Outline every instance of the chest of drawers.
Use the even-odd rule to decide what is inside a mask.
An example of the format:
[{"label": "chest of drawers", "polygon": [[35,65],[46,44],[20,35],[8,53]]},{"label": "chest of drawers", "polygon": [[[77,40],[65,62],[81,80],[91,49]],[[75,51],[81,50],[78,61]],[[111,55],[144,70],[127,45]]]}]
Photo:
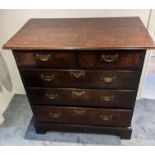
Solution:
[{"label": "chest of drawers", "polygon": [[37,133],[45,133],[50,130],[61,131],[84,132],[111,134],[115,134],[123,138],[130,138],[131,134],[131,121],[139,83],[146,51],[147,50],[155,47],[153,42],[139,18],[134,17],[130,18],[96,18],[74,19],[32,19],[27,22],[21,30],[4,45],[4,48],[12,49],[25,89],[27,95],[34,115],[34,123]]}]

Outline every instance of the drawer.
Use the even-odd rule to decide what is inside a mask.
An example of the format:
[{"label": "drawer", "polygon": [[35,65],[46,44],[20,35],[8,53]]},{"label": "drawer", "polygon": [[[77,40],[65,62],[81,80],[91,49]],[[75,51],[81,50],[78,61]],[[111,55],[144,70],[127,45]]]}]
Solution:
[{"label": "drawer", "polygon": [[57,87],[61,88],[65,87],[72,88],[98,88],[117,89],[137,89],[140,75],[140,73],[136,71],[120,71],[112,70],[114,71],[94,70],[49,70],[21,69],[20,72],[22,76],[23,80],[24,83],[26,87]]},{"label": "drawer", "polygon": [[76,67],[76,59],[74,54],[65,52],[47,52],[47,51],[45,52],[14,52],[14,54],[16,61],[18,65],[18,67],[26,67],[45,68],[49,68],[53,67],[57,68],[61,67],[62,68],[69,68]]},{"label": "drawer", "polygon": [[60,107],[40,106],[32,106],[32,107],[34,114],[35,120],[39,122],[46,122],[55,123],[70,124],[89,125],[108,126],[130,126],[131,116],[132,116],[132,112],[131,110],[109,109],[89,108],[69,107]]},{"label": "drawer", "polygon": [[107,69],[126,69],[141,70],[142,67],[145,54],[145,52],[139,51],[141,52],[131,51],[132,52],[126,51],[106,51],[108,52],[104,51],[106,52],[95,52],[81,53],[79,56],[79,67],[88,69],[86,68]]},{"label": "drawer", "polygon": [[113,107],[128,108],[132,108],[136,98],[136,91],[132,90],[112,90],[92,89],[78,89],[64,88],[66,89],[58,88],[53,88],[45,89],[33,88],[26,88],[27,94],[31,104],[54,105],[62,105],[79,106],[83,106],[102,107]]}]

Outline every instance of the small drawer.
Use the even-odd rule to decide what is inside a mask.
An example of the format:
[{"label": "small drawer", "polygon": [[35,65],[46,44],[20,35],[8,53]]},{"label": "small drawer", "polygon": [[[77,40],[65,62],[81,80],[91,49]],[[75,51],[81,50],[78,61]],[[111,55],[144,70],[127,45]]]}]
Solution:
[{"label": "small drawer", "polygon": [[34,112],[34,116],[37,122],[57,123],[68,124],[86,125],[90,125],[109,126],[130,126],[132,114],[132,112],[131,110],[113,109],[105,109],[89,108],[69,107],[60,107],[40,106],[32,106],[33,112]]},{"label": "small drawer", "polygon": [[20,72],[22,76],[23,80],[24,83],[26,87],[44,87],[73,88],[93,88],[122,89],[130,89],[132,90],[137,89],[140,75],[140,73],[136,71],[120,71],[114,70],[110,71],[98,70],[53,70],[25,69],[21,69]]},{"label": "small drawer", "polygon": [[74,54],[65,52],[47,52],[47,51],[45,52],[14,52],[14,54],[18,67],[22,67],[42,68],[60,68],[58,67],[65,68],[69,68],[76,67],[76,59]]},{"label": "small drawer", "polygon": [[145,54],[145,52],[143,51],[138,51],[140,52],[134,51],[130,51],[132,52],[126,51],[106,51],[102,52],[93,52],[83,53],[79,54],[79,66],[82,68],[106,69],[126,69],[141,70],[142,68],[144,58]]},{"label": "small drawer", "polygon": [[111,107],[128,108],[132,108],[134,104],[136,97],[136,91],[132,90],[112,90],[92,89],[80,89],[64,88],[66,89],[60,88],[26,88],[26,91],[31,104],[36,104],[41,105],[39,104],[46,105],[58,105],[83,106],[102,107]]}]

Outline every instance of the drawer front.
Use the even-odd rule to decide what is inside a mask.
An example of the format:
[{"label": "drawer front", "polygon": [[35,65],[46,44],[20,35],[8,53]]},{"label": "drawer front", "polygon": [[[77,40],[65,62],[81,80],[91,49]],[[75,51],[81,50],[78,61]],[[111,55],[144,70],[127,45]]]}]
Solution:
[{"label": "drawer front", "polygon": [[33,70],[35,69],[30,70],[26,69],[21,69],[23,70],[20,70],[21,75],[22,75],[25,86],[30,87],[57,87],[61,88],[65,87],[72,88],[100,88],[129,89],[137,89],[140,75],[140,73],[135,71],[106,71],[98,70],[94,71],[90,70],[85,71],[83,70],[56,70],[58,71],[52,70]]},{"label": "drawer front", "polygon": [[55,88],[48,89],[30,88],[26,88],[27,94],[31,103],[32,104],[55,105],[61,105],[80,106],[84,106],[103,107],[113,107],[128,108],[132,108],[136,98],[136,91],[132,90],[114,90],[88,89],[74,89],[68,88],[64,89],[60,88],[61,89]]},{"label": "drawer front", "polygon": [[130,126],[130,124],[132,113],[130,110],[125,110],[105,109],[88,108],[68,107],[59,107],[39,106],[32,106],[33,110],[36,121],[41,122],[61,123],[66,124],[77,124],[82,125],[82,124],[86,125],[90,125],[109,126]]},{"label": "drawer front", "polygon": [[53,67],[57,68],[61,67],[62,68],[69,68],[76,67],[76,59],[74,54],[70,53],[56,52],[58,53],[50,52],[34,52],[36,53],[28,52],[14,52],[14,54],[16,61],[18,65],[18,67],[27,67],[44,68],[49,68]]},{"label": "drawer front", "polygon": [[145,54],[145,52],[136,52],[132,51],[130,52],[126,52],[108,51],[109,52],[95,53],[91,52],[87,53],[81,53],[79,56],[79,66],[82,68],[88,68],[105,69],[128,69],[141,70]]}]

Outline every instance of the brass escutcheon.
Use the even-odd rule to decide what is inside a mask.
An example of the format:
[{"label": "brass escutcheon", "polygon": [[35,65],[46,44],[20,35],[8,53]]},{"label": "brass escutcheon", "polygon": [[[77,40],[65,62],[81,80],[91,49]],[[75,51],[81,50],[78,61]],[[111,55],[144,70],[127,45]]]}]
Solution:
[{"label": "brass escutcheon", "polygon": [[77,108],[73,109],[73,112],[77,114],[83,114],[87,111],[84,109],[80,108]]},{"label": "brass escutcheon", "polygon": [[109,63],[116,61],[118,58],[118,54],[102,54],[101,56],[101,60]]},{"label": "brass escutcheon", "polygon": [[49,82],[55,79],[55,74],[49,75],[41,74],[41,78],[44,80]]},{"label": "brass escutcheon", "polygon": [[60,111],[59,113],[56,113],[50,112],[50,117],[55,118],[57,118],[61,116],[61,115]]},{"label": "brass escutcheon", "polygon": [[106,83],[112,83],[113,81],[116,77],[117,76],[103,76],[102,78],[101,76],[101,81],[104,81]]},{"label": "brass escutcheon", "polygon": [[85,94],[85,91],[72,91],[72,95],[75,96],[79,97]]},{"label": "brass escutcheon", "polygon": [[47,93],[45,94],[48,99],[53,100],[57,98],[58,94],[55,94]]},{"label": "brass escutcheon", "polygon": [[37,60],[44,62],[50,61],[49,60],[51,56],[51,55],[44,54],[46,55],[40,54],[36,54],[38,55],[35,55]]},{"label": "brass escutcheon", "polygon": [[111,96],[100,96],[100,100],[104,102],[111,102],[109,101],[113,100],[114,96],[113,95]]},{"label": "brass escutcheon", "polygon": [[70,71],[70,75],[78,79],[80,78],[84,78],[85,76],[85,71]]},{"label": "brass escutcheon", "polygon": [[104,121],[107,121],[112,120],[112,115],[100,115],[100,119]]}]

